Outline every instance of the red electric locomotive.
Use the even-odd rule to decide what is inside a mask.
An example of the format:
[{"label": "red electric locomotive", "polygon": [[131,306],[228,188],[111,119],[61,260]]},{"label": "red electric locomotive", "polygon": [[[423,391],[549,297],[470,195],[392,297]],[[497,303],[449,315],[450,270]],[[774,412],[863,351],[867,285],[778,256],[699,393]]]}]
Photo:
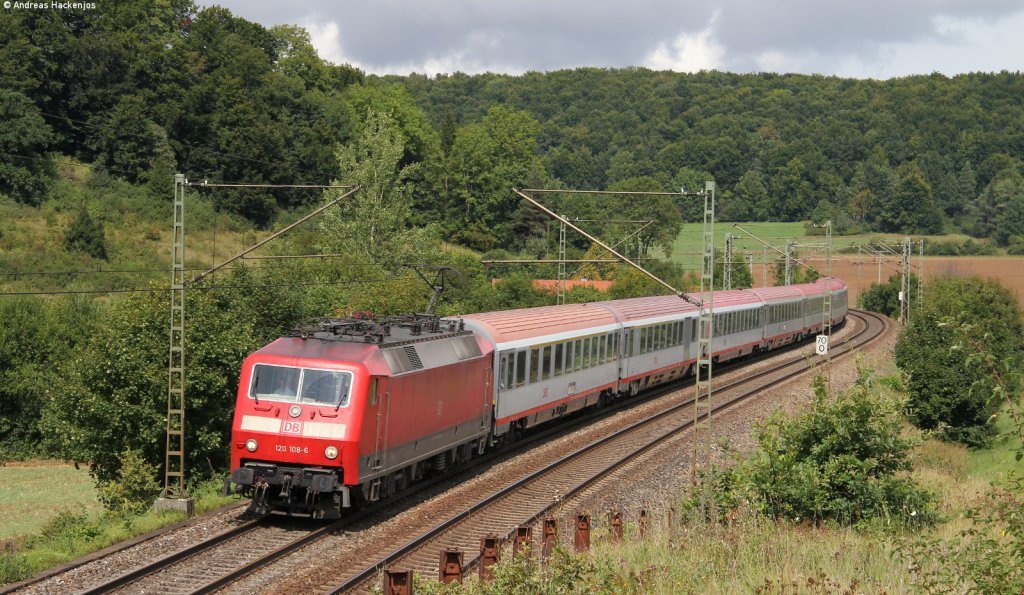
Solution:
[{"label": "red electric locomotive", "polygon": [[492,348],[456,321],[411,317],[378,322],[366,320],[324,320],[289,337],[278,339],[250,356],[244,361],[234,417],[230,482],[236,484],[236,492],[252,495],[251,510],[259,515],[275,509],[327,518],[337,517],[341,509],[361,500],[373,501],[386,496],[432,470],[441,471],[483,450],[490,427],[492,402],[487,398]]}]

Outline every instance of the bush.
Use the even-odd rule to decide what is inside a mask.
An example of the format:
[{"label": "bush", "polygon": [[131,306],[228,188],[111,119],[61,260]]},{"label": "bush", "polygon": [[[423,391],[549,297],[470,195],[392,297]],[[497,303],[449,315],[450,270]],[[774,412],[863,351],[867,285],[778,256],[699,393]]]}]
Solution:
[{"label": "bush", "polygon": [[993,243],[985,241],[978,241],[969,238],[963,241],[953,240],[934,240],[925,242],[925,254],[931,256],[977,256],[994,255],[997,249]]},{"label": "bush", "polygon": [[[885,284],[872,283],[868,289],[858,297],[858,306],[863,309],[883,314],[891,318],[899,317],[900,307],[899,294],[902,282],[901,275],[891,275]],[[912,274],[910,278],[910,296],[912,300],[916,301],[919,281],[916,275]]]},{"label": "bush", "polygon": [[910,420],[921,429],[936,431],[940,437],[972,446],[983,446],[989,443],[993,432],[990,421],[1000,404],[991,391],[982,388],[989,372],[984,366],[972,364],[963,351],[965,336],[962,324],[969,323],[975,341],[982,341],[997,362],[1020,357],[1024,327],[1016,297],[996,281],[977,278],[946,278],[933,281],[926,292],[924,302],[911,318],[910,324],[901,335],[895,350],[895,362],[908,376]]},{"label": "bush", "polygon": [[106,260],[107,255],[103,223],[95,221],[91,218],[86,208],[83,207],[76,218],[65,233],[65,246],[67,250],[81,252],[94,258]]},{"label": "bush", "polygon": [[86,543],[93,540],[102,533],[102,528],[97,520],[90,519],[84,509],[76,512],[68,510],[59,513],[44,525],[36,539],[47,544],[52,548],[69,553],[77,552],[82,543]]},{"label": "bush", "polygon": [[820,376],[815,383],[816,398],[812,411],[791,420],[780,414],[771,418],[759,431],[760,445],[751,457],[738,466],[739,482],[762,512],[777,519],[818,522],[833,521],[847,526],[874,521],[910,526],[931,523],[935,517],[933,495],[916,484],[907,474],[912,467],[909,457],[912,441],[901,436],[901,403],[880,394],[868,373],[861,369],[857,385],[847,394],[829,398]]},{"label": "bush", "polygon": [[0,555],[0,585],[23,580],[31,576],[32,572],[31,566],[25,556],[16,552],[12,544],[4,550]]},{"label": "bush", "polygon": [[98,498],[108,510],[129,515],[138,514],[149,508],[160,491],[161,487],[156,478],[157,470],[155,466],[147,463],[139,450],[127,449],[121,454],[121,466],[116,480],[101,483],[98,490]]}]

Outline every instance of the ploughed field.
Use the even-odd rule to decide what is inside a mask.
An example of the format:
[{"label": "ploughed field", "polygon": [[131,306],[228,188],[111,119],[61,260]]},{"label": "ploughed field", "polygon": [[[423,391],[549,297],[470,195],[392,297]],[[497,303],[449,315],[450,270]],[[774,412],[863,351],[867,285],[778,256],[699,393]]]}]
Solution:
[{"label": "ploughed field", "polygon": [[[995,278],[1016,293],[1023,309],[1024,307],[1024,257],[1014,256],[989,256],[965,257],[925,256],[924,261],[924,283],[939,276],[979,276],[983,278]],[[885,260],[880,264],[870,255],[861,255],[858,261],[857,254],[835,255],[832,265],[832,275],[846,281],[849,287],[849,302],[851,307],[856,307],[860,294],[880,278],[884,284],[891,275],[899,274],[899,261],[894,257]],[[754,287],[764,287],[764,265],[755,262],[753,272]],[[920,274],[920,261],[915,254],[911,262],[914,274]],[[811,264],[823,271],[825,262],[813,258]],[[769,264],[767,279],[769,287],[773,284],[772,268]]]}]

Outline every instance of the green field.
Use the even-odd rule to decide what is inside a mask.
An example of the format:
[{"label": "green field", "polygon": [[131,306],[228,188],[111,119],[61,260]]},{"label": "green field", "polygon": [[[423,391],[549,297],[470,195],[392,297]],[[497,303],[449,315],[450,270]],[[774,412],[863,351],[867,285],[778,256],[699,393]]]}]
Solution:
[{"label": "green field", "polygon": [[77,469],[70,465],[45,461],[37,463],[18,463],[0,467],[0,518],[5,519],[0,525],[0,540],[36,533],[50,519],[63,510],[95,512],[102,509],[97,499],[93,481],[85,467]]},{"label": "green field", "polygon": [[[811,236],[806,234],[805,222],[717,222],[714,227],[714,245],[720,249],[724,246],[725,234],[730,232],[735,237],[734,252],[748,252],[759,256],[766,247],[758,239],[762,240],[779,249],[784,249],[787,240],[792,238],[799,244],[823,242],[823,235]],[[671,260],[681,264],[688,269],[695,270],[699,269],[703,238],[702,235],[703,227],[702,223],[685,223],[672,248]],[[867,233],[833,237],[833,247],[838,248],[867,243],[873,241],[884,241],[892,244],[901,241],[907,236],[899,234]],[[939,236],[913,236],[914,240],[924,239],[926,243],[937,240],[946,241],[964,241],[969,237],[962,234],[951,234]],[[759,239],[753,238],[743,231],[748,232]]]}]

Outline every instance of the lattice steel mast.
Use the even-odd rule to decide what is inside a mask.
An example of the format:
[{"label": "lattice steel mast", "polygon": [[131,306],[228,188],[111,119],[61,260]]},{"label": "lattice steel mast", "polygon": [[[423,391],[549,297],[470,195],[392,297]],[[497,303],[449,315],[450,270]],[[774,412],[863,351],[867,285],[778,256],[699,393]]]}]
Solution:
[{"label": "lattice steel mast", "polygon": [[[713,316],[714,296],[713,280],[714,270],[714,236],[715,182],[709,181],[705,184],[703,218],[703,240],[698,327],[698,351],[695,384],[694,419],[694,450],[691,462],[691,481],[696,482],[696,471],[699,460],[710,467],[711,459],[713,392],[712,377],[714,320]],[[706,509],[707,499],[702,496],[702,504]]]},{"label": "lattice steel mast", "polygon": [[174,182],[172,254],[169,355],[164,486],[161,495],[156,504],[156,508],[180,510],[191,516],[193,503],[187,492],[185,484],[185,447],[184,442],[185,420],[185,343],[184,332],[185,310],[185,200],[186,180],[184,174],[176,174]]},{"label": "lattice steel mast", "polygon": [[910,283],[912,242],[910,237],[906,237],[902,243],[901,268],[902,273],[901,278],[900,305],[900,314],[899,321],[904,324],[909,324],[910,318]]},{"label": "lattice steel mast", "polygon": [[724,249],[723,290],[732,290],[732,274],[733,252],[733,236],[730,232],[725,234]]}]

